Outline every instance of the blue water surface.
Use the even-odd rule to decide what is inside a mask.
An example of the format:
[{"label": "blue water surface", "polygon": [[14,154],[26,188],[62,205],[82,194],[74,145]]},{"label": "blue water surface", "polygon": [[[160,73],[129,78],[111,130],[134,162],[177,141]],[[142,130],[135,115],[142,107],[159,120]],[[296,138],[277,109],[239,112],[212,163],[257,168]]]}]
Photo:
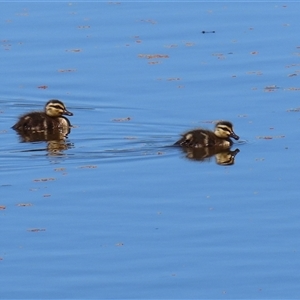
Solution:
[{"label": "blue water surface", "polygon": [[[298,235],[300,228],[299,191],[299,74],[300,70],[299,13],[300,5],[296,2],[265,2],[261,3],[207,2],[2,2],[0,6],[1,37],[0,42],[1,63],[0,132],[2,140],[0,154],[0,208],[1,236],[0,249],[1,299],[131,299],[203,299],[298,299],[300,295],[300,243]],[[230,120],[241,139],[232,146],[239,149],[234,165],[218,165],[214,156],[204,161],[188,159],[182,149],[171,146],[184,131],[197,127],[212,129],[216,120]],[[62,100],[75,115],[69,118],[74,127],[66,140],[60,146],[47,142],[23,142],[11,128],[20,114],[32,110],[41,110],[46,102],[53,98]]]}]

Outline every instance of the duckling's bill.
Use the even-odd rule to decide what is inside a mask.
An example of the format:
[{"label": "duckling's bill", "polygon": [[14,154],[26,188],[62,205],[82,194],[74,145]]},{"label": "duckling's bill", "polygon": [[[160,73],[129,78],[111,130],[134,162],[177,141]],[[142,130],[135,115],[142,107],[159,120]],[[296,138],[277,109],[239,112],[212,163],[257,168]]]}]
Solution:
[{"label": "duckling's bill", "polygon": [[230,137],[234,138],[235,140],[239,140],[239,136],[237,135],[232,131],[230,135]]},{"label": "duckling's bill", "polygon": [[66,109],[65,109],[63,113],[63,115],[73,116],[73,113],[71,112]]}]

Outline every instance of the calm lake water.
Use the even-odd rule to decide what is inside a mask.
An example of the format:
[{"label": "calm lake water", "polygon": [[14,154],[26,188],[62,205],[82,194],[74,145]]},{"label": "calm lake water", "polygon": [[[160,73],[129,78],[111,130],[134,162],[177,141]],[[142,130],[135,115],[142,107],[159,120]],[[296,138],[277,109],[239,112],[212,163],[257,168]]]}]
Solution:
[{"label": "calm lake water", "polygon": [[[300,81],[299,3],[293,2],[237,3],[153,2],[62,2],[58,3],[10,2],[0,4],[1,36],[1,63],[0,132],[2,140],[0,154],[0,208],[1,236],[0,249],[1,299],[45,299],[140,298],[279,299],[300,297],[300,238],[299,169]],[[189,154],[172,146],[182,132],[197,127],[213,128],[213,122],[220,119],[232,121],[240,138],[231,149],[239,149],[233,165],[217,164],[215,156],[205,160],[188,159]],[[31,110],[39,110],[52,98],[61,99],[75,115],[69,118],[74,127],[66,140],[58,145],[50,142],[23,142],[11,128],[19,115]]]}]

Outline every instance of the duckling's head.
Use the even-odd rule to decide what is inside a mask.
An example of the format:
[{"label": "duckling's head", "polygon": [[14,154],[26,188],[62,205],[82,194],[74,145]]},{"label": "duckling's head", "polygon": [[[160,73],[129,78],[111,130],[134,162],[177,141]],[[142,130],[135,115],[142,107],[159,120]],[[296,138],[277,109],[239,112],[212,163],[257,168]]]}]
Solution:
[{"label": "duckling's head", "polygon": [[71,116],[74,114],[72,113],[66,109],[65,105],[61,101],[53,99],[48,101],[45,106],[45,112],[48,116],[53,117],[59,117],[63,115],[66,115]]},{"label": "duckling's head", "polygon": [[239,138],[234,132],[232,123],[227,121],[221,121],[217,123],[215,127],[215,132],[214,130],[215,135],[219,137],[220,138],[227,138],[231,137],[235,139],[236,140],[240,139]]}]

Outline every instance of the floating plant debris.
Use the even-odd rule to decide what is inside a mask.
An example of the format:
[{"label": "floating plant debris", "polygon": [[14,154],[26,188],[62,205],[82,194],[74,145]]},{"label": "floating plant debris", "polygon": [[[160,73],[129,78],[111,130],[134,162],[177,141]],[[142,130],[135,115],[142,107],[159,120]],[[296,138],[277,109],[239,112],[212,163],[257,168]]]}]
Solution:
[{"label": "floating plant debris", "polygon": [[116,118],[111,121],[118,122],[122,122],[129,121],[132,119],[129,117],[125,117],[127,118]]},{"label": "floating plant debris", "polygon": [[152,59],[156,58],[160,58],[164,59],[169,58],[169,55],[165,54],[139,54],[138,57],[141,58]]},{"label": "floating plant debris", "polygon": [[264,89],[265,92],[272,92],[280,88],[275,85],[270,85],[272,86],[266,86]]},{"label": "floating plant debris", "polygon": [[30,203],[18,203],[17,206],[22,207],[29,207],[33,205]]},{"label": "floating plant debris", "polygon": [[94,169],[98,167],[94,165],[87,165],[85,166],[81,166],[78,168],[85,169]]},{"label": "floating plant debris", "polygon": [[72,49],[68,50],[64,50],[67,52],[82,52],[82,50],[80,49]]},{"label": "floating plant debris", "polygon": [[287,112],[299,112],[300,111],[300,107],[295,108],[289,109],[288,108]]},{"label": "floating plant debris", "polygon": [[58,72],[62,73],[71,72],[75,72],[78,70],[74,69],[59,69]]},{"label": "floating plant debris", "polygon": [[27,231],[32,232],[39,232],[46,231],[46,229],[42,228],[30,228],[32,229],[27,229]]},{"label": "floating plant debris", "polygon": [[270,140],[275,139],[285,138],[285,136],[284,135],[281,135],[277,136],[258,136],[255,138],[260,139]]},{"label": "floating plant debris", "polygon": [[54,178],[42,178],[38,179],[35,179],[32,181],[36,182],[40,182],[53,181],[56,179]]},{"label": "floating plant debris", "polygon": [[140,22],[142,22],[149,23],[153,25],[157,23],[156,21],[151,19],[148,19],[144,20],[146,19],[141,19]]}]

